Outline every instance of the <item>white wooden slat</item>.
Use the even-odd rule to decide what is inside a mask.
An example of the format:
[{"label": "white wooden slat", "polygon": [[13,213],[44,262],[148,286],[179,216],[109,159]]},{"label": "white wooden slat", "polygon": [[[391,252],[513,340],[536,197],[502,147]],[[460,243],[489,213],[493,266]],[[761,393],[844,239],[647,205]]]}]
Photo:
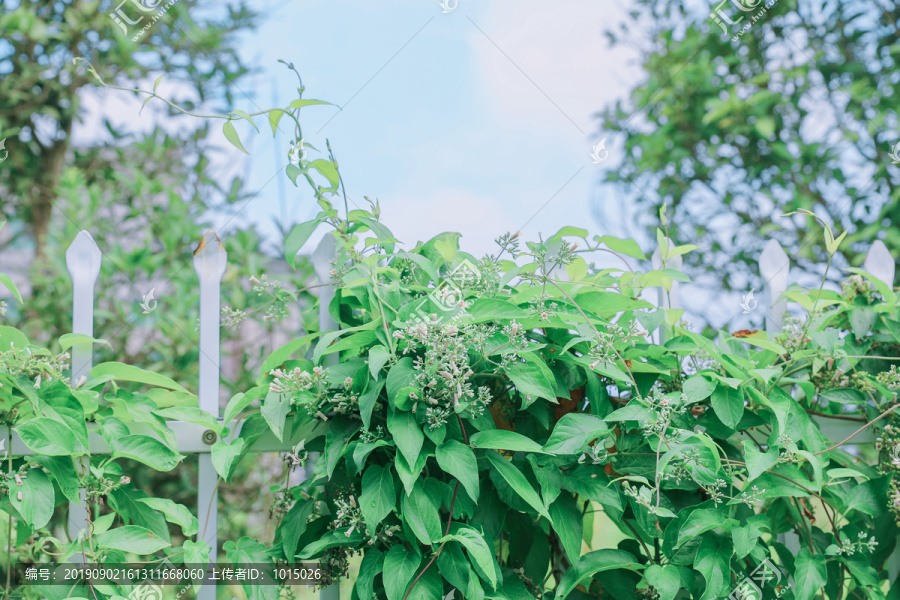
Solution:
[{"label": "white wooden slat", "polygon": [[885,283],[890,287],[893,287],[896,266],[894,259],[883,242],[877,239],[872,245],[863,264],[862,268],[866,271]]},{"label": "white wooden slat", "polygon": [[[66,252],[66,264],[73,286],[73,321],[72,332],[93,337],[94,305],[94,287],[99,274],[103,255],[89,231],[80,230]],[[89,342],[74,344],[71,349],[71,379],[74,385],[83,377],[87,377],[92,366],[93,345]],[[88,527],[88,516],[85,490],[80,490],[80,503],[69,502],[67,530],[73,540]],[[80,562],[84,558],[76,555],[70,558],[73,562]]]},{"label": "white wooden slat", "polygon": [[[662,287],[658,287],[658,306],[663,309],[681,309],[679,301],[679,282],[674,281],[671,288],[668,292]],[[683,259],[680,255],[666,261],[665,268],[676,270],[680,270],[683,263]],[[654,270],[663,268],[661,253],[658,247],[651,257],[651,263]],[[671,336],[670,331],[667,325],[664,324],[659,327],[659,343],[664,344]],[[675,244],[670,238],[666,238],[669,246],[670,250],[675,248]]]},{"label": "white wooden slat", "polygon": [[[220,413],[219,400],[220,318],[220,286],[227,264],[227,254],[214,231],[207,231],[194,254],[193,262],[200,284],[200,341],[199,364],[199,407],[218,418]],[[210,560],[215,562],[217,558],[218,502],[218,476],[212,464],[211,455],[206,453],[198,455],[198,516],[200,527],[198,538],[206,541],[210,548]],[[216,600],[216,586],[203,586],[198,594],[198,600]]]},{"label": "white wooden slat", "polygon": [[[319,283],[328,283],[331,279],[332,260],[336,258],[336,241],[334,236],[326,233],[312,254],[312,264]],[[335,295],[335,287],[331,285],[319,287],[319,331],[333,331],[339,329],[338,324],[329,312],[328,308]],[[319,596],[320,600],[340,600],[340,585],[336,583],[320,591]],[[309,455],[306,471],[308,477],[312,475],[314,463],[318,458],[318,453]],[[323,361],[324,365],[333,365],[338,363],[338,353],[332,353],[325,356]]]},{"label": "white wooden slat", "polygon": [[759,267],[765,291],[766,330],[770,337],[777,335],[782,331],[784,314],[787,308],[785,299],[778,300],[782,293],[787,289],[790,267],[790,260],[779,242],[773,239],[766,243],[759,259]]}]

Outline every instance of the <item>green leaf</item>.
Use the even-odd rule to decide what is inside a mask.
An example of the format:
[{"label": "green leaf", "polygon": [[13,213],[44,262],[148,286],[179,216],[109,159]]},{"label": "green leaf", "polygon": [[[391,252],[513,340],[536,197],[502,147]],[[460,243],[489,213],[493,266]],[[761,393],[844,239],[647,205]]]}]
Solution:
[{"label": "green leaf", "polygon": [[[236,543],[230,540],[223,545],[226,552],[226,560],[233,565],[248,565],[253,564],[272,565],[272,560],[265,545],[248,537],[243,537]],[[260,585],[254,582],[245,581],[242,586],[248,600],[277,600],[279,595],[279,587],[271,585]]]},{"label": "green leaf", "polygon": [[727,594],[731,585],[731,575],[730,560],[733,550],[727,541],[710,536],[703,539],[695,557],[694,566],[695,570],[699,571],[706,581],[706,586],[700,600],[716,600]]},{"label": "green leaf", "polygon": [[366,389],[359,399],[359,406],[361,418],[366,429],[370,428],[371,422],[371,417],[377,400],[381,391],[385,385],[385,381],[374,382],[369,379]]},{"label": "green leaf", "polygon": [[95,537],[95,541],[100,548],[106,548],[144,555],[153,553],[170,546],[170,543],[160,538],[148,529],[133,525],[128,525],[111,530]]},{"label": "green leaf", "polygon": [[17,287],[10,277],[6,274],[0,273],[0,283],[10,291],[19,303],[23,303],[23,299]]},{"label": "green leaf", "polygon": [[597,573],[609,570],[624,569],[635,571],[644,568],[631,553],[622,550],[612,549],[602,549],[585,554],[568,570],[564,574],[556,590],[556,600],[561,600],[567,597],[577,586],[587,582]]},{"label": "green leaf", "polygon": [[426,492],[423,480],[419,480],[415,485],[411,495],[401,494],[401,515],[415,535],[423,544],[429,545],[441,538],[442,534],[438,508]]},{"label": "green leaf", "polygon": [[374,580],[375,576],[383,571],[384,558],[384,554],[380,551],[376,549],[371,549],[366,551],[360,564],[358,573],[354,587],[359,600],[374,600]]},{"label": "green leaf", "polygon": [[512,431],[495,429],[483,431],[476,433],[469,438],[471,447],[476,448],[496,449],[501,450],[531,452],[546,454],[543,448],[538,444],[529,438]]},{"label": "green leaf", "polygon": [[709,380],[699,374],[691,377],[686,380],[683,386],[683,393],[686,395],[688,403],[695,403],[703,400],[709,397],[716,388],[716,382]]},{"label": "green leaf", "polygon": [[401,600],[412,582],[418,569],[420,562],[419,556],[408,551],[402,543],[392,547],[384,557],[383,581],[385,590],[388,600]]},{"label": "green leaf", "polygon": [[270,391],[263,402],[260,411],[265,420],[279,441],[283,441],[285,420],[291,408],[291,398],[289,394],[272,392]]},{"label": "green leaf", "polygon": [[388,414],[387,427],[389,432],[393,435],[395,443],[409,465],[415,465],[424,442],[424,435],[421,428],[416,421],[415,417],[412,413],[391,409]]},{"label": "green leaf", "polygon": [[307,529],[308,519],[315,507],[315,503],[311,501],[297,501],[285,516],[279,528],[281,532],[282,548],[285,557],[289,563],[293,563],[300,539]]},{"label": "green leaf", "polygon": [[296,255],[322,221],[323,215],[320,213],[316,218],[310,221],[296,225],[292,228],[285,240],[285,258],[291,269],[295,269]]},{"label": "green leaf", "polygon": [[603,318],[608,318],[612,317],[620,312],[634,310],[644,308],[655,308],[653,305],[645,301],[627,296],[617,292],[597,291],[591,291],[578,294],[575,297],[576,303],[584,309],[593,313]]},{"label": "green leaf", "polygon": [[495,451],[486,451],[487,458],[494,468],[500,475],[521,498],[538,513],[552,522],[551,518],[543,504],[540,497],[522,473],[501,455]]},{"label": "green leaf", "polygon": [[820,589],[827,584],[826,558],[820,554],[813,556],[806,547],[800,549],[794,565],[794,592],[796,600],[811,600],[817,596]]},{"label": "green leaf", "polygon": [[[39,529],[48,524],[53,514],[55,503],[55,494],[51,479],[40,469],[28,470],[22,478],[22,485],[18,486],[11,477],[8,481],[10,485],[10,499],[14,508],[29,526],[33,529]],[[21,492],[22,498],[18,499],[18,492]]]},{"label": "green leaf", "polygon": [[325,462],[327,477],[331,477],[338,463],[346,452],[352,438],[360,428],[361,424],[357,421],[348,417],[339,417],[331,421],[331,424],[326,434],[326,438],[324,452],[322,458]]},{"label": "green leaf", "polygon": [[192,515],[190,511],[186,507],[167,498],[143,498],[138,501],[162,513],[167,521],[180,526],[185,536],[192,536],[199,532],[199,526],[198,519]]},{"label": "green leaf", "polygon": [[543,398],[556,403],[556,396],[552,382],[546,376],[543,371],[537,364],[529,362],[511,364],[506,370],[508,375],[518,390],[525,398],[522,404],[523,409],[529,405],[538,398]]},{"label": "green leaf", "polygon": [[242,454],[246,443],[243,438],[236,438],[230,441],[220,440],[215,442],[211,448],[211,460],[216,471],[223,480],[228,481],[239,459]]},{"label": "green leaf", "polygon": [[359,498],[360,508],[366,521],[366,525],[371,531],[375,531],[376,526],[393,510],[395,503],[395,491],[393,477],[389,466],[369,465],[362,478],[361,494]]},{"label": "green leaf", "polygon": [[227,120],[223,126],[223,132],[226,138],[232,145],[246,154],[249,154],[242,144],[231,120]]},{"label": "green leaf", "polygon": [[76,439],[74,433],[65,425],[53,419],[45,417],[35,417],[15,428],[25,445],[35,452],[41,454],[53,456],[59,456],[75,454]]},{"label": "green leaf", "polygon": [[78,479],[73,460],[71,457],[39,455],[31,456],[31,460],[38,463],[44,468],[48,470],[63,494],[69,501],[77,504],[81,504],[81,500],[79,494]]},{"label": "green leaf", "polygon": [[296,109],[311,105],[332,105],[332,103],[324,101],[312,99],[296,99],[290,103],[290,107]]},{"label": "green leaf", "polygon": [[413,363],[412,359],[408,357],[404,357],[391,367],[386,379],[387,394],[390,401],[395,406],[402,408],[408,404],[409,400],[408,396],[401,396],[401,391],[410,387],[416,387],[416,373],[413,367]]},{"label": "green leaf", "polygon": [[182,406],[174,406],[153,411],[153,413],[167,420],[171,420],[178,421],[200,425],[212,430],[221,436],[222,426],[214,416],[207,412],[196,407]]},{"label": "green leaf", "polygon": [[595,237],[595,240],[604,244],[610,249],[621,254],[642,260],[646,260],[646,257],[636,242],[631,239],[622,239],[609,235],[599,237]]},{"label": "green leaf", "polygon": [[853,388],[837,388],[821,392],[819,396],[819,401],[834,402],[842,404],[849,404],[864,405],[866,402],[866,397],[864,393],[857,389]]},{"label": "green leaf", "polygon": [[550,505],[549,510],[554,526],[554,530],[558,535],[570,562],[574,564],[580,558],[583,533],[584,521],[582,514],[572,494],[563,493]]},{"label": "green leaf", "polygon": [[76,344],[97,344],[109,346],[110,344],[107,340],[97,339],[87,335],[72,333],[68,333],[60,336],[59,341],[62,350],[65,351],[69,349]]},{"label": "green leaf", "polygon": [[663,566],[652,564],[645,570],[644,577],[647,582],[655,588],[659,595],[659,600],[673,600],[676,596],[681,588],[681,575],[677,566],[673,564]]},{"label": "green leaf", "polygon": [[458,441],[450,439],[446,441],[436,449],[436,459],[441,469],[460,481],[470,498],[475,499],[479,498],[479,482],[477,460],[474,453],[470,447]]},{"label": "green leaf", "polygon": [[695,509],[681,525],[677,537],[676,548],[681,546],[685,542],[698,536],[703,533],[724,526],[728,520],[724,512],[712,509]]},{"label": "green leaf", "polygon": [[497,586],[498,575],[495,569],[493,554],[490,547],[482,535],[469,526],[454,523],[450,534],[441,538],[441,542],[452,540],[459,542],[468,551],[470,559],[493,588]]},{"label": "green leaf", "polygon": [[715,389],[712,394],[711,402],[713,410],[718,418],[727,426],[732,429],[736,429],[741,420],[744,410],[744,401],[741,389],[732,389],[726,386],[718,385]]},{"label": "green leaf", "polygon": [[556,454],[574,454],[584,451],[589,443],[609,433],[609,430],[604,420],[594,415],[575,413],[570,413],[563,416],[556,424],[550,437],[544,447],[545,452]]},{"label": "green leaf", "polygon": [[377,379],[381,370],[390,357],[390,352],[384,345],[377,345],[369,348],[368,355],[369,369],[373,378]]},{"label": "green leaf", "polygon": [[748,481],[752,481],[777,463],[779,453],[777,448],[771,448],[764,453],[760,452],[757,448],[755,443],[749,440],[744,440],[742,444],[744,451],[748,474]]},{"label": "green leaf", "polygon": [[268,119],[272,130],[273,136],[277,134],[278,124],[280,120],[285,113],[285,111],[278,109],[271,109],[268,115]]},{"label": "green leaf", "polygon": [[146,371],[137,367],[117,362],[107,362],[96,366],[91,369],[90,374],[93,379],[109,376],[116,380],[137,382],[191,394],[188,390],[169,378],[154,372]]},{"label": "green leaf", "polygon": [[128,435],[112,440],[112,454],[113,458],[124,457],[138,461],[159,471],[170,471],[185,457],[174,452],[159,440],[146,435]]}]

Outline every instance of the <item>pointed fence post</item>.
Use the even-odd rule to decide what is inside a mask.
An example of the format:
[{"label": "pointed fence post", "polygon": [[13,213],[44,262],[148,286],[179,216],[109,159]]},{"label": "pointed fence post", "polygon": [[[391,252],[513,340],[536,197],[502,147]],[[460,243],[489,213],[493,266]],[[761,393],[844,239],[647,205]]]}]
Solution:
[{"label": "pointed fence post", "polygon": [[[320,283],[325,284],[331,280],[331,261],[336,257],[336,242],[334,236],[329,233],[324,236],[312,254],[312,262],[315,274]],[[338,324],[329,312],[329,306],[335,295],[335,285],[326,285],[319,288],[319,331],[333,331],[339,329]],[[339,583],[335,583],[320,591],[319,600],[340,600],[340,588]],[[337,364],[339,358],[337,353],[333,353],[324,357],[323,364],[330,365]],[[314,456],[310,455],[307,465],[307,477],[312,476],[314,465]]]},{"label": "pointed fence post", "polygon": [[[193,264],[199,280],[200,288],[199,407],[216,417],[220,417],[219,400],[220,317],[220,284],[227,265],[227,254],[214,231],[209,230],[204,236],[194,253]],[[198,538],[210,545],[210,562],[217,561],[218,495],[217,491],[218,475],[213,466],[210,453],[198,454],[198,516],[200,531]],[[198,600],[216,600],[216,587],[212,585],[203,585],[198,595]]]},{"label": "pointed fence post", "polygon": [[[680,308],[679,299],[679,282],[673,280],[671,290],[667,292],[663,287],[658,287],[658,305],[660,309],[676,309]],[[672,329],[664,322],[659,329],[659,343],[664,344],[671,336]],[[676,270],[680,270],[684,261],[680,255],[667,260],[665,268]],[[663,268],[663,263],[660,250],[658,247],[651,257],[652,268],[656,270]],[[670,238],[666,238],[670,250],[675,249],[675,244]]]},{"label": "pointed fence post", "polygon": [[783,326],[783,318],[787,308],[785,299],[779,299],[782,293],[787,289],[790,266],[789,258],[778,241],[773,239],[767,242],[760,256],[759,267],[765,290],[765,328],[770,338],[780,334]]},{"label": "pointed fence post", "polygon": [[[80,230],[66,252],[66,263],[73,286],[73,323],[72,332],[93,337],[94,297],[94,287],[100,272],[102,253],[88,230]],[[76,384],[80,378],[87,377],[92,367],[92,342],[74,344],[71,349],[71,377],[72,385]],[[88,524],[87,504],[85,490],[80,490],[80,503],[69,502],[68,531],[73,540],[83,531],[87,531]],[[73,561],[81,555],[71,557]]]}]

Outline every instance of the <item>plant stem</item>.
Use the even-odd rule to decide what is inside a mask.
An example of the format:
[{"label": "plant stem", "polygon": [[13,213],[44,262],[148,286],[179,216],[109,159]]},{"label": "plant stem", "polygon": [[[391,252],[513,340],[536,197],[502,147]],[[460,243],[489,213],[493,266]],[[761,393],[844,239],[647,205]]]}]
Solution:
[{"label": "plant stem", "polygon": [[847,442],[868,427],[886,416],[900,407],[900,404],[897,404],[885,411],[873,420],[868,422],[842,441],[835,445],[824,450],[813,453],[813,455],[817,455],[825,453],[838,448]]}]

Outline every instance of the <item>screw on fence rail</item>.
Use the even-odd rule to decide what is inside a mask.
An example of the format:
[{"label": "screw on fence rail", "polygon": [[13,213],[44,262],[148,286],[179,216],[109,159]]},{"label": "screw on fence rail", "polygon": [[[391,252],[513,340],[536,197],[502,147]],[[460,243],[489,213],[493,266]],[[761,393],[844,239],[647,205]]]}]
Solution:
[{"label": "screw on fence rail", "polygon": [[[676,309],[680,308],[679,299],[679,283],[673,280],[671,288],[667,293],[663,287],[659,287],[658,294],[658,306],[662,309]],[[676,270],[680,270],[684,261],[681,255],[668,259],[664,268]],[[659,343],[664,344],[671,336],[671,328],[664,322],[659,329]],[[654,270],[663,269],[663,263],[660,250],[658,247],[651,257],[651,263]],[[670,238],[666,238],[670,250],[675,249],[675,244]]]},{"label": "screw on fence rail", "polygon": [[790,266],[789,258],[778,241],[773,239],[766,243],[759,259],[759,270],[765,286],[765,307],[766,313],[765,328],[770,338],[780,333],[783,326],[783,318],[787,308],[785,299],[781,298],[781,294],[787,289]]},{"label": "screw on fence rail", "polygon": [[[227,264],[227,254],[214,231],[207,231],[194,253],[193,262],[200,284],[200,341],[199,364],[199,408],[219,418],[219,403],[220,311],[220,286]],[[210,546],[210,559],[213,563],[217,560],[218,496],[217,490],[218,476],[212,464],[211,453],[198,455],[198,517],[201,529],[198,537]],[[198,595],[198,600],[216,600],[216,586],[203,586]]]},{"label": "screw on fence rail", "polygon": [[[326,233],[312,254],[312,264],[319,283],[328,283],[331,279],[332,262],[336,256],[336,242],[334,236]],[[319,331],[333,331],[339,329],[339,325],[329,312],[329,306],[335,295],[335,286],[329,285],[319,288]],[[340,600],[340,588],[338,582],[320,591],[319,600]],[[314,461],[319,456],[311,454],[305,468],[307,477],[313,477]],[[327,365],[337,364],[338,358],[337,352],[325,356],[323,362]]]},{"label": "screw on fence rail", "polygon": [[[73,323],[72,332],[93,337],[94,287],[100,272],[102,253],[88,230],[80,230],[66,252],[66,263],[73,286]],[[71,379],[74,385],[82,376],[86,377],[92,367],[92,342],[74,344],[71,349]],[[80,490],[80,503],[69,502],[68,524],[67,529],[72,539],[76,538],[80,532],[87,531],[88,525],[87,505],[85,491]],[[74,562],[83,560],[82,555],[75,555],[69,559]]]}]

